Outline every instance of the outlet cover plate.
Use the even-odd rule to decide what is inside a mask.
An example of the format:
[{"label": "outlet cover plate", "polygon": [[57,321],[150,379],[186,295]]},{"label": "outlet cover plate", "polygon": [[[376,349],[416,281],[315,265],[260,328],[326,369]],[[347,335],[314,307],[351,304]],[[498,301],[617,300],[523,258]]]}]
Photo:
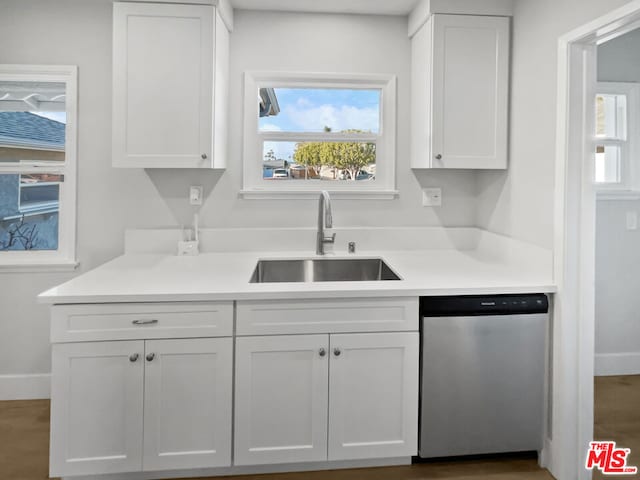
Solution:
[{"label": "outlet cover plate", "polygon": [[441,188],[435,187],[433,188],[425,188],[422,190],[423,194],[422,201],[423,206],[429,206],[433,207],[442,205],[442,192]]},{"label": "outlet cover plate", "polygon": [[191,186],[190,189],[189,193],[189,197],[190,205],[202,205],[203,201],[203,187],[201,186]]}]

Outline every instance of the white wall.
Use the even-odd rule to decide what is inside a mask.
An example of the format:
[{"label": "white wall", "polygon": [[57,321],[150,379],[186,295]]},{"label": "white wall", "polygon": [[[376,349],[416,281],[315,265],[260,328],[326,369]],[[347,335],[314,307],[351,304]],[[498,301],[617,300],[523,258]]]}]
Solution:
[{"label": "white wall", "polygon": [[[391,201],[334,201],[334,221],[336,226],[436,225],[475,226],[475,174],[467,172],[421,174],[418,178],[409,170],[409,97],[410,45],[406,33],[406,18],[341,15],[236,12],[236,28],[231,37],[230,146],[229,167],[225,173],[170,170],[154,171],[113,169],[110,164],[111,110],[111,0],[2,0],[0,20],[0,63],[74,64],[79,66],[79,111],[78,256],[82,266],[76,274],[0,274],[0,397],[2,392],[3,375],[47,373],[50,369],[47,308],[35,302],[36,294],[98,265],[122,253],[124,228],[175,225],[190,222],[193,211],[187,202],[188,184],[203,184],[208,197],[201,211],[202,226],[310,226],[314,224],[316,201],[297,202],[242,200],[236,195],[241,186],[241,105],[242,71],[256,69],[395,73],[398,77],[398,136],[397,185],[401,198]],[[421,207],[421,186],[442,186],[444,207],[436,209]],[[285,210],[287,215],[273,214]]]},{"label": "white wall", "polygon": [[[595,300],[596,334],[595,344],[596,358],[595,369],[597,374],[640,374],[640,296],[637,289],[640,284],[640,230],[630,231],[626,229],[626,212],[640,213],[640,200],[598,200],[596,215],[596,296]],[[598,81],[640,82],[640,30],[636,30],[598,47]]]},{"label": "white wall", "polygon": [[[278,13],[236,11],[234,31],[231,36],[230,95],[230,165],[202,210],[205,218],[212,219],[216,225],[233,226],[278,226],[314,225],[317,202],[313,200],[295,202],[298,207],[292,207],[292,201],[276,201],[242,200],[237,197],[237,192],[241,187],[242,75],[245,70],[264,70],[371,73],[389,73],[398,75],[397,182],[400,198],[393,201],[334,201],[334,224],[339,225],[365,226],[410,225],[475,225],[475,175],[469,172],[452,173],[438,172],[416,178],[409,168],[410,44],[406,31],[408,20],[404,17]],[[421,206],[420,182],[430,186],[443,186],[443,207],[439,209],[426,209]],[[291,215],[273,215],[274,208],[278,211],[287,210]]]},{"label": "white wall", "polygon": [[640,28],[628,33],[599,46],[597,54],[598,55],[597,74],[599,81],[624,82],[640,82]]},{"label": "white wall", "polygon": [[[81,262],[80,273],[118,255],[123,249],[123,232],[126,225],[150,226],[175,222],[169,209],[144,171],[123,171],[110,168],[111,50],[111,2],[106,0],[83,1],[73,0],[2,0],[0,19],[0,63],[69,64],[79,65],[78,190],[78,257]],[[71,278],[73,274],[16,274],[0,273],[0,394],[3,393],[4,375],[45,373],[50,371],[49,325],[47,308],[36,303],[35,297],[41,291]],[[46,383],[40,382],[38,388],[46,388]]]},{"label": "white wall", "polygon": [[640,297],[639,293],[640,279],[640,230],[630,231],[626,230],[626,212],[631,211],[640,214],[640,201],[615,200],[617,201],[598,201],[596,216],[596,253],[595,344],[596,358],[595,369],[596,375],[640,374]]},{"label": "white wall", "polygon": [[510,112],[510,163],[508,172],[489,172],[478,174],[478,225],[489,230],[532,242],[547,248],[553,248],[553,206],[554,184],[557,70],[557,45],[558,37],[624,4],[628,0],[515,0],[514,10],[512,54],[512,78]]}]

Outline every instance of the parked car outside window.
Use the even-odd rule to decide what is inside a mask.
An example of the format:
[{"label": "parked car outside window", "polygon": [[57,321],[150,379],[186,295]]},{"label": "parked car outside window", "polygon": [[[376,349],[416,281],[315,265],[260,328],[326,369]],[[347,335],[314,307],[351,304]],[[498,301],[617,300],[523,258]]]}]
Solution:
[{"label": "parked car outside window", "polygon": [[273,173],[273,178],[289,178],[289,174],[287,170],[285,169],[275,169]]}]

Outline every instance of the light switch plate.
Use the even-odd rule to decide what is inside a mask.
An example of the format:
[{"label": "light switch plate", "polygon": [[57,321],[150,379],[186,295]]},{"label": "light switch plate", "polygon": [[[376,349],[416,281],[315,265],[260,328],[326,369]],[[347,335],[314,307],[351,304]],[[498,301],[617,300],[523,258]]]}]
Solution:
[{"label": "light switch plate", "polygon": [[626,214],[626,226],[627,230],[637,230],[638,226],[638,216],[636,211],[627,211]]},{"label": "light switch plate", "polygon": [[203,198],[203,187],[201,186],[191,186],[190,188],[189,195],[190,205],[202,205],[203,201],[202,196]]},{"label": "light switch plate", "polygon": [[422,202],[423,206],[442,206],[442,192],[441,188],[425,188],[421,191],[423,192],[423,197]]}]

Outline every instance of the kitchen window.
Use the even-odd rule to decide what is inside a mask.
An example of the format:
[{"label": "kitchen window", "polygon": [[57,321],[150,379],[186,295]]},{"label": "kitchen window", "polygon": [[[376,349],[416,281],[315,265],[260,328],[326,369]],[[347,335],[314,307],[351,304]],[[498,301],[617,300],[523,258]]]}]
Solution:
[{"label": "kitchen window", "polygon": [[388,75],[356,75],[247,72],[245,76],[244,145],[243,157],[244,169],[242,194],[249,198],[283,198],[315,196],[319,190],[327,190],[337,197],[372,198],[394,198],[397,193],[395,189],[395,132],[396,78]]},{"label": "kitchen window", "polygon": [[607,82],[598,84],[595,102],[596,113],[595,130],[595,183],[601,197],[605,195],[619,196],[632,191],[640,191],[640,171],[638,163],[637,150],[638,124],[637,119],[640,107],[639,100],[639,85],[634,83],[619,83]]},{"label": "kitchen window", "polygon": [[0,65],[0,270],[65,270],[75,268],[76,206],[76,117],[77,68],[69,66]]}]

